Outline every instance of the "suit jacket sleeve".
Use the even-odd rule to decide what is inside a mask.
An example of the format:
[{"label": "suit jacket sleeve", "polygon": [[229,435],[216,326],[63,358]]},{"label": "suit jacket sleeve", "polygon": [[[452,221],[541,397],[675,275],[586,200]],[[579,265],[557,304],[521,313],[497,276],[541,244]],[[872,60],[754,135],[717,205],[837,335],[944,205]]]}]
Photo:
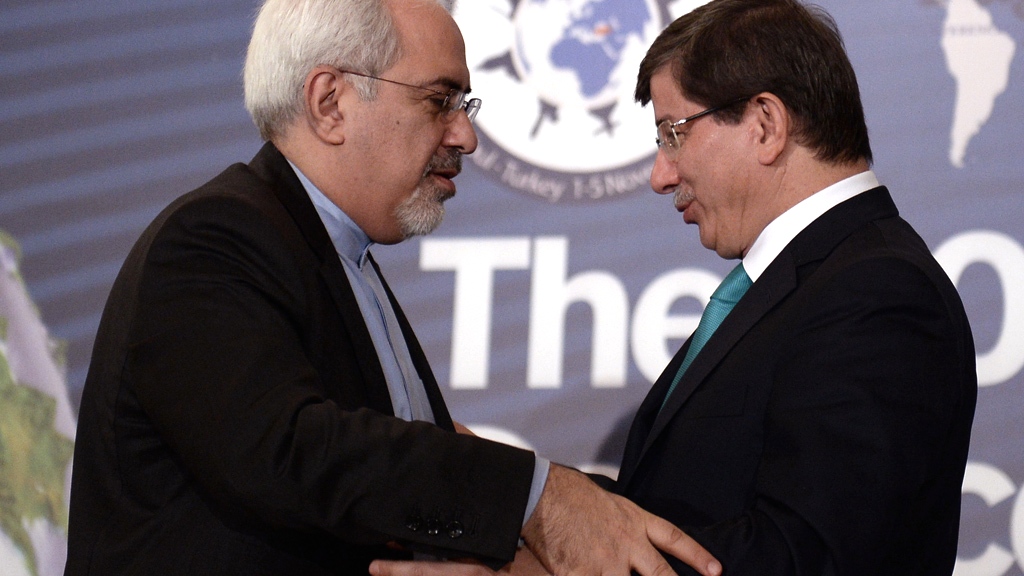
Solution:
[{"label": "suit jacket sleeve", "polygon": [[[428,423],[406,422],[384,414],[388,407],[367,408],[370,390],[384,383],[368,381],[349,347],[324,325],[343,326],[336,309],[326,306],[324,279],[296,254],[303,252],[273,219],[244,200],[216,197],[191,202],[175,210],[155,235],[144,258],[130,333],[124,371],[140,408],[207,500],[228,517],[277,529],[331,533],[347,543],[379,543],[393,540],[494,560],[510,560],[515,549],[533,469],[533,454],[487,441],[453,434]],[[131,422],[122,422],[123,432],[130,432]]]}]

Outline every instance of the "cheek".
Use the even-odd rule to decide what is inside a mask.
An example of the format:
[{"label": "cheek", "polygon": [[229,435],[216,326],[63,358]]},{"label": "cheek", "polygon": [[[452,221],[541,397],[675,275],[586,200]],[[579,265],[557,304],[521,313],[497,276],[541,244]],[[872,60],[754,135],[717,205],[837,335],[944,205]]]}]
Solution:
[{"label": "cheek", "polygon": [[680,180],[687,185],[693,187],[699,191],[712,185],[715,181],[715,161],[707,158],[705,155],[684,155],[673,165]]},{"label": "cheek", "polygon": [[735,215],[728,205],[722,203],[723,199],[715,195],[711,197],[709,202],[705,202],[704,207],[709,219],[713,221],[717,228],[728,228],[732,222],[732,219]]}]

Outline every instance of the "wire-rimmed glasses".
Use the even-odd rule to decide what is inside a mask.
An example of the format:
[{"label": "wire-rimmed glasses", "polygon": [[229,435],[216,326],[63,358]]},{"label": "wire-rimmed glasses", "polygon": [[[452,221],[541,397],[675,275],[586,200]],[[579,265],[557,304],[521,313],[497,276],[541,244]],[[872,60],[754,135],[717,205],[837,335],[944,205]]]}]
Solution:
[{"label": "wire-rimmed glasses", "polygon": [[483,102],[480,98],[467,98],[468,93],[460,89],[454,88],[447,92],[443,92],[426,87],[410,84],[353,71],[339,69],[339,72],[390,83],[410,88],[422,90],[436,94],[439,98],[437,102],[442,120],[450,121],[459,110],[464,110],[472,123]]},{"label": "wire-rimmed glasses", "polygon": [[658,124],[657,129],[658,134],[656,141],[657,146],[661,149],[671,158],[675,157],[680,148],[680,137],[678,129],[686,124],[739,103],[750,99],[752,97],[742,97],[721,105],[714,106],[682,119],[675,122],[664,120]]}]

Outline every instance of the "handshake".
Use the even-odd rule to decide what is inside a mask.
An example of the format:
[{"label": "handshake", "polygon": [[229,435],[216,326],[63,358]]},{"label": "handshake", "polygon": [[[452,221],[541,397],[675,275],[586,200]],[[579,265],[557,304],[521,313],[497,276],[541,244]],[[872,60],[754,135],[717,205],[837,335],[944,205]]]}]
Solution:
[{"label": "handshake", "polygon": [[607,492],[578,471],[552,464],[544,490],[531,517],[523,527],[522,536],[525,544],[517,553],[514,561],[496,572],[475,561],[400,561],[378,560],[369,565],[372,576],[473,576],[493,574],[542,575],[548,574],[623,575],[634,571],[644,576],[671,576],[674,572],[658,549],[679,559],[704,576],[720,576],[722,565],[697,542],[669,522],[648,513],[624,498]]}]

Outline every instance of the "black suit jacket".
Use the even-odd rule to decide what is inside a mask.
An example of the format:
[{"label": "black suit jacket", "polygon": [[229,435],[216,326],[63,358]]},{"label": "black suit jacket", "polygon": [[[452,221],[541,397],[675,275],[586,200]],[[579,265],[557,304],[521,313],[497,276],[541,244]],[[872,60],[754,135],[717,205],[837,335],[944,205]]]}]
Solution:
[{"label": "black suit jacket", "polygon": [[306,192],[282,155],[268,143],[249,165],[237,164],[164,210],[135,245],[116,281],[104,311],[81,404],[73,474],[66,575],[163,574],[365,574],[370,558],[396,555],[383,545],[392,542],[500,563],[513,557],[533,474],[533,453],[456,434],[434,377],[398,303],[389,294],[438,425],[395,419],[383,372],[339,258]]},{"label": "black suit jacket", "polygon": [[[802,231],[766,269],[699,353],[661,412],[659,407],[687,349],[686,343],[656,382],[632,424],[616,489],[646,509],[684,528],[723,562],[726,575],[839,574],[950,575],[955,560],[962,482],[977,391],[973,340],[959,296],[918,235],[901,219],[886,189],[876,188],[836,206]],[[680,574],[693,573],[677,563]]]}]

